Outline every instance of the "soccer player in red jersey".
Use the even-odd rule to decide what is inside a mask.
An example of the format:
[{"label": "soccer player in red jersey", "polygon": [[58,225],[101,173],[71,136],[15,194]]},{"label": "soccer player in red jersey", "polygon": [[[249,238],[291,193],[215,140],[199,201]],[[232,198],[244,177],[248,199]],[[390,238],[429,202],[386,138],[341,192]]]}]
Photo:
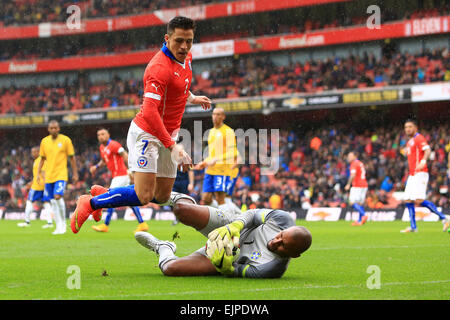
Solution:
[{"label": "soccer player in red jersey", "polygon": [[405,189],[405,198],[406,206],[409,212],[410,218],[410,227],[400,231],[403,233],[417,232],[417,227],[415,219],[415,206],[422,206],[427,208],[434,213],[438,215],[443,224],[443,232],[447,231],[449,225],[449,221],[442,212],[440,212],[434,204],[426,199],[426,190],[429,177],[427,165],[427,161],[431,153],[431,150],[424,136],[419,133],[417,123],[416,121],[410,119],[405,122],[404,127],[405,134],[409,139],[406,146],[406,151],[409,168],[409,174]]},{"label": "soccer player in red jersey", "polygon": [[192,80],[192,56],[190,52],[194,38],[195,24],[193,20],[185,17],[176,16],[168,24],[167,33],[162,48],[151,60],[147,66],[143,77],[144,87],[144,96],[140,111],[132,121],[127,136],[127,145],[129,153],[129,170],[134,172],[134,185],[112,189],[101,195],[93,197],[89,195],[82,195],[77,202],[77,207],[72,217],[71,228],[74,233],[78,232],[91,213],[96,221],[100,221],[102,208],[125,206],[143,206],[150,202],[154,202],[163,205],[168,204],[175,179],[178,165],[182,164],[186,169],[192,165],[190,157],[176,141],[187,100],[191,103],[200,105],[205,109],[210,109],[212,100],[205,96],[196,96],[190,92],[190,88]]},{"label": "soccer player in red jersey", "polygon": [[350,152],[347,156],[347,160],[350,164],[350,176],[347,184],[344,188],[346,191],[350,190],[349,199],[349,203],[353,208],[359,212],[359,217],[358,221],[354,221],[351,225],[358,226],[363,225],[367,220],[368,218],[365,214],[364,205],[368,186],[366,178],[366,173],[364,165],[357,157],[356,152]]},{"label": "soccer player in red jersey", "polygon": [[[124,187],[130,185],[130,179],[126,163],[128,163],[128,154],[119,142],[111,139],[109,132],[106,128],[100,128],[97,132],[97,137],[100,144],[99,148],[101,159],[96,165],[90,167],[91,174],[94,175],[98,168],[106,165],[112,175],[112,178],[110,188]],[[108,232],[109,226],[114,209],[112,208],[108,208],[104,224],[92,227],[95,231],[102,232]],[[139,207],[135,206],[132,209],[139,223],[139,224],[135,232],[148,230],[148,226],[146,222],[144,222],[140,212]]]}]

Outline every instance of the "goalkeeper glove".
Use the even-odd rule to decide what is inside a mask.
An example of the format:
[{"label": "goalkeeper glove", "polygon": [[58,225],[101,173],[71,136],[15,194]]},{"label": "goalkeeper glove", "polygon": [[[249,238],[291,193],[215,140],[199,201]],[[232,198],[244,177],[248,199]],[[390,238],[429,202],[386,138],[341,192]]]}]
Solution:
[{"label": "goalkeeper glove", "polygon": [[208,239],[212,241],[214,241],[218,239],[224,240],[226,236],[233,241],[233,245],[236,247],[239,247],[239,243],[240,233],[244,227],[244,223],[242,221],[238,220],[233,222],[222,227],[216,229],[212,231],[208,234]]},{"label": "goalkeeper glove", "polygon": [[207,242],[206,253],[211,262],[219,273],[226,275],[231,275],[234,273],[233,260],[234,262],[233,251],[233,244],[227,236],[225,236],[224,239],[217,239],[213,241],[209,240]]}]

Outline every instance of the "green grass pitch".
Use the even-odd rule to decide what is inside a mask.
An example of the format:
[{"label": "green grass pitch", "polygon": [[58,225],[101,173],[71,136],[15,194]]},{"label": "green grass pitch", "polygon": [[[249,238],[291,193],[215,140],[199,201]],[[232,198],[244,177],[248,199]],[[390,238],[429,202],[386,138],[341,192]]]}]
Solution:
[{"label": "green grass pitch", "polygon": [[[53,236],[50,229],[41,229],[43,222],[35,220],[30,228],[17,228],[17,221],[0,220],[0,299],[46,299],[120,300],[124,299],[175,300],[250,300],[383,299],[450,299],[450,234],[441,231],[441,224],[437,222],[418,222],[419,234],[400,234],[400,230],[408,225],[403,222],[370,222],[361,227],[351,227],[348,222],[314,222],[296,221],[311,231],[313,238],[312,246],[301,258],[292,260],[286,273],[281,279],[250,279],[226,278],[221,276],[172,278],[163,276],[158,267],[156,255],[142,247],[134,240],[133,233],[137,223],[122,221],[112,221],[109,233],[101,234],[92,230],[93,221],[88,221],[76,236],[69,231],[65,235]],[[193,229],[179,224],[173,227],[170,221],[149,221],[150,231],[156,236],[163,239],[171,239],[176,230],[181,238],[176,238],[179,256],[187,255],[199,248],[205,243],[205,239]],[[70,266],[79,266],[81,289],[69,289],[66,284],[71,276]],[[378,273],[380,288],[368,289],[368,284]],[[377,266],[379,272],[374,273],[368,266]]]}]

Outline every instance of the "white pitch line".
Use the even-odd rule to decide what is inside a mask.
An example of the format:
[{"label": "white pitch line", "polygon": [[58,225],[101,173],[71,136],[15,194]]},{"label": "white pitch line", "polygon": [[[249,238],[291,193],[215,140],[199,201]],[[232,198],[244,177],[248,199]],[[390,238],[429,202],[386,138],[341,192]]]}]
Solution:
[{"label": "white pitch line", "polygon": [[[223,293],[223,291],[213,291],[209,290],[207,291],[195,291],[155,293],[136,294],[122,295],[117,295],[105,296],[101,295],[92,297],[93,296],[81,296],[75,298],[77,299],[114,299],[119,298],[142,297],[170,296],[179,295],[189,295],[208,294]],[[317,289],[335,289],[355,287],[365,288],[365,284],[353,285],[346,284],[338,285],[309,285],[305,284],[307,285],[295,287],[275,288],[264,288],[242,289],[234,290],[234,292],[262,292],[269,291],[292,290]],[[422,285],[433,284],[450,283],[450,279],[446,280],[417,281],[413,282],[397,282],[381,283],[381,289],[385,286],[398,286],[416,284]],[[61,296],[57,298],[52,298],[48,300],[61,300]],[[32,299],[35,300],[46,300],[48,299]]]},{"label": "white pitch line", "polygon": [[436,247],[449,247],[449,245],[447,244],[440,244],[430,245],[424,244],[426,245],[399,245],[395,246],[391,245],[381,246],[356,246],[358,247],[353,246],[331,247],[322,247],[315,248],[311,247],[311,251],[332,250],[353,249],[359,250],[366,249],[397,249],[395,248],[401,249],[406,248],[404,249],[415,248]]}]

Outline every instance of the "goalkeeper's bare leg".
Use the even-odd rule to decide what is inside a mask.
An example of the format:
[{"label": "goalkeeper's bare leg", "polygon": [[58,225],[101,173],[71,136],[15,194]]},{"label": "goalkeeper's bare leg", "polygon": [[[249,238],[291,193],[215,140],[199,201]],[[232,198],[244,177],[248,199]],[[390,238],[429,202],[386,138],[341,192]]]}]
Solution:
[{"label": "goalkeeper's bare leg", "polygon": [[219,274],[209,259],[204,255],[198,252],[195,252],[190,255],[183,257],[179,257],[175,256],[176,246],[173,242],[159,240],[148,232],[136,232],[135,235],[136,240],[143,246],[148,249],[155,252],[159,257],[159,267],[163,274],[167,276],[198,276],[217,275]]},{"label": "goalkeeper's bare leg", "polygon": [[211,262],[210,259],[199,253],[195,252],[190,255],[173,260],[170,261],[162,266],[161,270],[165,276],[198,276],[221,275],[219,273]]},{"label": "goalkeeper's bare leg", "polygon": [[193,227],[197,230],[201,230],[206,227],[209,221],[210,217],[210,212],[207,206],[198,205],[193,203],[188,199],[181,199],[173,204],[173,212],[176,216],[177,220],[185,225]]},{"label": "goalkeeper's bare leg", "polygon": [[217,228],[224,226],[229,223],[233,222],[236,217],[236,213],[234,212],[227,206],[220,208],[215,208],[208,206],[194,204],[193,199],[192,200],[185,198],[181,198],[172,202],[173,211],[178,221],[186,225],[194,228],[206,237],[207,237],[210,232]]},{"label": "goalkeeper's bare leg", "polygon": [[[184,257],[177,257],[175,254],[174,246],[170,245],[168,241],[161,241],[150,234],[145,232],[139,232],[135,234],[136,239],[140,244],[149,249],[156,252],[159,256],[159,266],[163,274],[167,276],[198,276],[219,275],[219,273],[206,255],[204,247],[189,255]],[[184,224],[192,227],[206,236],[209,232],[218,227],[225,225],[233,220],[233,213],[229,212],[223,212],[215,208],[196,204],[188,198],[175,199],[173,206],[173,211],[179,221]]]}]

